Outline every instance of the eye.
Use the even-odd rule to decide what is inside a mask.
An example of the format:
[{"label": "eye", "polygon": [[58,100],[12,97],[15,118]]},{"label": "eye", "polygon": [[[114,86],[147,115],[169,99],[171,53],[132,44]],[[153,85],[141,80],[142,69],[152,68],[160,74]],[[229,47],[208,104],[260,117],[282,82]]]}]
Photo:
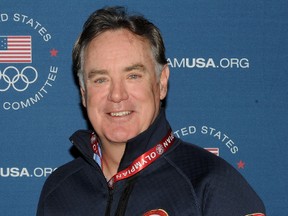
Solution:
[{"label": "eye", "polygon": [[98,78],[94,80],[94,83],[99,84],[101,84],[107,81],[107,79],[105,78]]},{"label": "eye", "polygon": [[128,77],[128,79],[138,79],[142,77],[140,74],[130,74]]}]

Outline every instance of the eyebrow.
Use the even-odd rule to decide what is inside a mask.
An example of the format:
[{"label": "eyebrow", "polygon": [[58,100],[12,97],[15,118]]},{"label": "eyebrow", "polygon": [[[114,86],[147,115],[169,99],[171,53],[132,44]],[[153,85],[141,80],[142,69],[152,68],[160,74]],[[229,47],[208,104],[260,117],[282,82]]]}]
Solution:
[{"label": "eyebrow", "polygon": [[[142,72],[145,72],[146,71],[146,67],[143,64],[137,63],[135,64],[134,64],[130,66],[125,67],[123,71],[125,72],[129,72],[135,70]],[[90,79],[97,75],[107,75],[108,73],[108,71],[104,69],[103,70],[101,69],[97,70],[99,69],[94,69],[88,72],[88,79]]]},{"label": "eyebrow", "polygon": [[88,79],[90,79],[97,75],[103,75],[108,74],[108,71],[106,70],[96,70],[98,69],[89,71],[88,75]]},{"label": "eyebrow", "polygon": [[143,72],[147,71],[146,70],[146,67],[142,64],[139,63],[132,65],[125,68],[124,71],[127,72],[131,71],[136,70]]}]

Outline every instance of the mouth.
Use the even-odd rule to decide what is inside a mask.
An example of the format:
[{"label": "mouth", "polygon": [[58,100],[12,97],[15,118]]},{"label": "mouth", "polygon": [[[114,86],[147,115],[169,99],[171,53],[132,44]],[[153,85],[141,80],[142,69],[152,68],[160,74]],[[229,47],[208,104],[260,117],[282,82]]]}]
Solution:
[{"label": "mouth", "polygon": [[120,112],[112,112],[111,111],[110,116],[115,117],[122,117],[127,116],[131,114],[131,111],[122,111]]}]

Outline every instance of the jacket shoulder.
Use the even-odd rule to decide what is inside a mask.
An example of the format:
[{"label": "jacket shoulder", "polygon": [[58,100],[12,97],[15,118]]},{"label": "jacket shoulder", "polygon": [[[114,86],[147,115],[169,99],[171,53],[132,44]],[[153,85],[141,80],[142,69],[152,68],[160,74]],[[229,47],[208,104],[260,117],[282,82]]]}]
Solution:
[{"label": "jacket shoulder", "polygon": [[262,201],[256,193],[240,173],[226,161],[220,157],[215,155],[204,149],[195,145],[178,140],[180,142],[172,152],[168,155],[169,159],[189,180],[195,191],[196,195],[205,215],[228,215],[233,212],[237,215],[245,215],[257,212],[265,212],[265,208]]},{"label": "jacket shoulder", "polygon": [[[215,172],[216,174],[231,168],[226,161],[219,157],[200,147],[196,145],[178,140],[177,139],[178,144],[172,152],[168,156],[180,169],[191,177],[190,179],[196,178],[203,176],[210,175]],[[190,175],[193,174],[193,176]]]},{"label": "jacket shoulder", "polygon": [[42,189],[42,194],[45,194],[46,196],[50,193],[69,177],[80,170],[84,167],[86,162],[80,157],[78,158],[73,160],[59,167],[52,173],[49,176],[46,180]]}]

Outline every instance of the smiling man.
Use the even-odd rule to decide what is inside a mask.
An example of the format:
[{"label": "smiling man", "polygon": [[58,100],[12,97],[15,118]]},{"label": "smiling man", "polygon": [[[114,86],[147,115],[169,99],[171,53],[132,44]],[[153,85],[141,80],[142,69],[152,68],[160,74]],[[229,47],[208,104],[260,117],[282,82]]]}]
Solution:
[{"label": "smiling man", "polygon": [[37,215],[41,216],[74,215],[146,215],[174,215],[239,216],[252,215],[263,216],[265,211],[262,201],[239,173],[222,159],[194,145],[186,143],[174,137],[170,126],[166,119],[164,109],[161,105],[161,100],[165,99],[167,92],[169,69],[166,61],[164,44],[159,29],[142,16],[128,15],[124,8],[118,7],[99,9],[91,15],[84,25],[83,31],[76,43],[73,50],[73,58],[74,70],[78,74],[83,105],[87,111],[89,120],[93,127],[93,131],[78,131],[70,139],[82,156],[56,170],[46,181],[39,201]]},{"label": "smiling man", "polygon": [[[136,35],[125,29],[121,28],[104,32],[92,40],[85,49],[83,67],[84,84],[81,89],[83,105],[87,108],[88,115],[93,127],[101,141],[102,161],[103,172],[108,180],[116,173],[125,150],[126,142],[144,131],[152,124],[159,112],[160,106],[160,100],[165,98],[167,90],[167,85],[169,73],[169,69],[166,65],[162,67],[155,67],[156,63],[148,40]],[[155,70],[159,68],[160,72],[160,79],[158,78]]]}]

